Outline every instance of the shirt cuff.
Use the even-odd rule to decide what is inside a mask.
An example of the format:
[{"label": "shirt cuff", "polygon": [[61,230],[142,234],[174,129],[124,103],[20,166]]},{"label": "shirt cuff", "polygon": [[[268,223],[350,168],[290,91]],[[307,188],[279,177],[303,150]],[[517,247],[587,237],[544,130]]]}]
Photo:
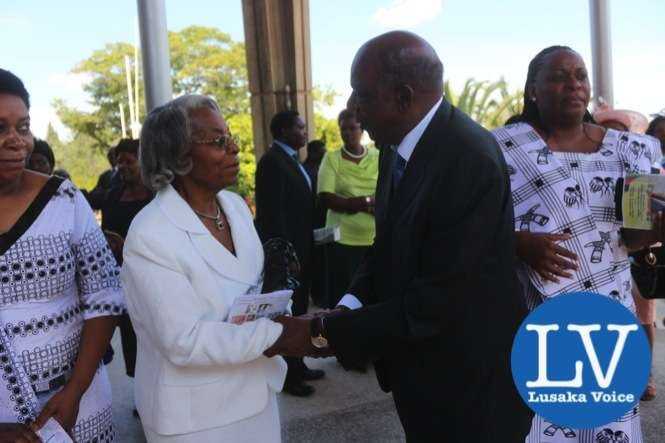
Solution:
[{"label": "shirt cuff", "polygon": [[338,305],[342,305],[352,310],[361,308],[364,305],[352,294],[345,294],[342,298],[338,304]]}]

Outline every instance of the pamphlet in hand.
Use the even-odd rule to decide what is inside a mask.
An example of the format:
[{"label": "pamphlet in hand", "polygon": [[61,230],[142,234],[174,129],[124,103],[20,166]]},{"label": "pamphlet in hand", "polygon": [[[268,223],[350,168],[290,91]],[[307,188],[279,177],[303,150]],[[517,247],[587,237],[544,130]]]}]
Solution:
[{"label": "pamphlet in hand", "polygon": [[52,418],[50,418],[41,429],[36,432],[41,441],[45,443],[73,443],[73,441],[70,437],[56,420]]},{"label": "pamphlet in hand", "polygon": [[333,227],[326,227],[313,230],[313,235],[314,241],[316,245],[321,245],[334,242],[340,240],[341,236],[340,229],[338,225]]},{"label": "pamphlet in hand", "polygon": [[621,210],[623,217],[623,227],[631,229],[650,230],[653,228],[653,218],[659,211],[665,211],[665,175],[639,175],[628,177],[624,180],[623,193],[621,199]]},{"label": "pamphlet in hand", "polygon": [[261,318],[274,318],[288,313],[291,298],[293,291],[289,290],[282,290],[269,293],[252,295],[245,295],[237,297],[234,302],[229,311],[227,321],[234,324],[241,324],[248,321],[252,321]]}]

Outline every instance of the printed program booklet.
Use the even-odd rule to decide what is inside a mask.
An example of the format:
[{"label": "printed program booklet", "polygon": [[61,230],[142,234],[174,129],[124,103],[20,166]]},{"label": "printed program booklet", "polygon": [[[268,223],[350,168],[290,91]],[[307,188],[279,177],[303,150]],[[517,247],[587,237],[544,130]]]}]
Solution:
[{"label": "printed program booklet", "polygon": [[36,432],[41,441],[45,443],[73,443],[73,441],[56,420],[52,418],[50,418],[41,429]]},{"label": "printed program booklet", "polygon": [[335,226],[331,227],[327,227],[316,229],[313,232],[314,241],[316,245],[322,245],[334,242],[339,241],[341,237],[340,228],[339,226]]},{"label": "printed program booklet", "polygon": [[665,175],[657,175],[639,175],[628,177],[624,180],[621,201],[621,210],[623,218],[623,227],[631,229],[649,230],[653,228],[653,218],[660,211],[665,211]]},{"label": "printed program booklet", "polygon": [[228,314],[227,321],[234,324],[241,324],[248,321],[252,321],[261,318],[274,318],[288,313],[293,290],[283,290],[269,293],[253,295],[245,295],[237,297],[230,309]]}]

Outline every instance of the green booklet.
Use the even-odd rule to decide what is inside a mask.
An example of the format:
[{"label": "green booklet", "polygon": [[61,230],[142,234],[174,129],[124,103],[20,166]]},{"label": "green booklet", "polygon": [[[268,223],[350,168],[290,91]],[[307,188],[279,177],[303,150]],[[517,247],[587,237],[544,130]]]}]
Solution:
[{"label": "green booklet", "polygon": [[653,221],[657,213],[661,211],[665,212],[665,175],[637,175],[628,177],[624,180],[622,197],[621,198],[621,210],[623,217],[623,227],[631,229],[650,230],[653,228]]}]

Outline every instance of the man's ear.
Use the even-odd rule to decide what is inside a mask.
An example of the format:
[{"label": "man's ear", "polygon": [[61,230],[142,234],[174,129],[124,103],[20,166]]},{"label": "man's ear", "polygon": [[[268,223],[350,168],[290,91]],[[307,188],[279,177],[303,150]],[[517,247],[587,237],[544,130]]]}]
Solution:
[{"label": "man's ear", "polygon": [[396,87],[395,91],[397,107],[400,112],[406,112],[410,108],[413,103],[414,95],[414,91],[412,87],[406,84],[401,84]]}]

